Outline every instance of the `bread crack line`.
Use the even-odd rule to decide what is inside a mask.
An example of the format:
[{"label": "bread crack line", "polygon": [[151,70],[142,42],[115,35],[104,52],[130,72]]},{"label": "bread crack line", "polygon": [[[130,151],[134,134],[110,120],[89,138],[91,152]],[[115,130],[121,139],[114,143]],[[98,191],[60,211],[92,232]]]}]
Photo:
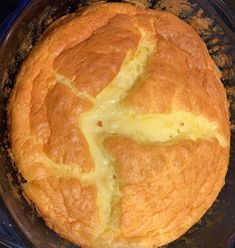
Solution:
[{"label": "bread crack line", "polygon": [[67,78],[60,74],[56,73],[55,77],[57,81],[65,85],[71,90],[73,94],[82,99],[88,100],[89,101],[93,103],[94,102],[94,98],[92,97],[88,94],[84,92],[80,92],[73,84],[73,81]]},{"label": "bread crack line", "polygon": [[194,140],[196,139],[216,137],[222,146],[226,146],[227,142],[218,132],[217,123],[209,120],[202,116],[195,116],[185,111],[180,111],[168,114],[138,115],[134,111],[123,107],[123,101],[135,84],[145,73],[149,57],[154,53],[156,42],[148,33],[141,30],[141,38],[137,49],[134,54],[128,53],[124,62],[119,72],[110,84],[105,88],[101,92],[96,98],[92,98],[84,93],[79,93],[77,89],[71,86],[72,82],[65,78],[61,75],[57,75],[57,80],[62,83],[66,84],[76,96],[90,100],[93,104],[93,108],[89,111],[82,114],[79,119],[81,130],[88,143],[90,152],[95,162],[95,170],[92,175],[93,183],[97,186],[98,190],[97,205],[98,203],[103,232],[112,225],[115,227],[117,219],[113,218],[112,206],[117,203],[121,196],[119,189],[119,184],[117,179],[116,181],[115,160],[108,153],[103,146],[104,137],[112,135],[119,135],[126,136],[140,143],[162,143],[175,141],[186,138]]}]

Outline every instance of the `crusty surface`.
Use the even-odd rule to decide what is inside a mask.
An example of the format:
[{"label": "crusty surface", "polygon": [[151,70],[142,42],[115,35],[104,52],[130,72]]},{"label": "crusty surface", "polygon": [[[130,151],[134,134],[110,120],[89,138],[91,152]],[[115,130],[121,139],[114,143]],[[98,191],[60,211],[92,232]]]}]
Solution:
[{"label": "crusty surface", "polygon": [[23,64],[17,78],[11,97],[9,107],[9,118],[11,142],[14,159],[19,171],[27,181],[22,185],[26,195],[35,205],[48,226],[67,239],[85,247],[142,247],[156,247],[169,243],[185,233],[191,226],[197,222],[212,204],[223,186],[228,164],[229,150],[229,121],[226,95],[217,69],[209,55],[204,43],[191,27],[169,13],[141,9],[127,4],[113,3],[96,5],[86,9],[80,14],[72,14],[58,21],[48,29],[30,55]]}]

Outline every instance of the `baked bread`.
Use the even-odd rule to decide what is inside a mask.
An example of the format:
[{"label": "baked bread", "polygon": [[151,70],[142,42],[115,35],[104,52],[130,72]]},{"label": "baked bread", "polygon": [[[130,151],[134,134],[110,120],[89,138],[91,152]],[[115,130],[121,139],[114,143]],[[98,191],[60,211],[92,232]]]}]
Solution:
[{"label": "baked bread", "polygon": [[10,131],[12,150],[17,168],[26,181],[23,185],[24,192],[36,207],[48,226],[73,243],[88,247],[101,248],[106,247],[134,248],[156,247],[169,243],[183,234],[202,217],[215,200],[224,183],[229,157],[229,121],[226,94],[220,79],[220,75],[203,42],[195,31],[188,25],[170,13],[143,9],[127,4],[114,3],[90,6],[82,12],[69,15],[55,22],[45,33],[38,44],[23,64],[19,72],[9,105]]}]

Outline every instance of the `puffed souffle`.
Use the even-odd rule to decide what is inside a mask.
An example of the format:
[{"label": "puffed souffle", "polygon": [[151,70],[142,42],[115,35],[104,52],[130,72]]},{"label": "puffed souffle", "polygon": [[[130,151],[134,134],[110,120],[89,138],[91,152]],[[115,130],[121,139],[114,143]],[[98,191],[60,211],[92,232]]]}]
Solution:
[{"label": "puffed souffle", "polygon": [[25,180],[22,186],[25,195],[35,206],[38,212],[48,226],[64,238],[82,247],[101,248],[149,248],[162,246],[180,237],[201,218],[214,202],[224,184],[228,165],[230,142],[228,103],[225,91],[220,79],[220,73],[210,56],[204,43],[196,32],[186,23],[170,13],[141,8],[125,3],[94,4],[81,12],[67,15],[55,21],[44,33],[20,68],[10,99],[8,110],[11,147],[15,163],[19,172]]}]

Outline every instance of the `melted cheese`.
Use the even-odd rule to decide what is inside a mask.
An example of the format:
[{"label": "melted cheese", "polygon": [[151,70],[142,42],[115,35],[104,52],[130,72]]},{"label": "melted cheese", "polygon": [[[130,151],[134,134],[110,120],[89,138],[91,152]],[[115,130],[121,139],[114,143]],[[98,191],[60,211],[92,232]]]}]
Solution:
[{"label": "melted cheese", "polygon": [[187,139],[194,140],[206,138],[205,139],[216,137],[219,141],[221,146],[226,146],[227,142],[218,132],[218,127],[216,122],[210,121],[203,116],[202,115],[196,116],[188,112],[182,111],[166,114],[143,115],[139,115],[132,111],[128,111],[121,108],[121,109],[111,112],[111,115],[100,115],[100,120],[103,126],[100,131],[106,133],[114,135],[120,135],[128,137],[140,143],[159,143],[174,142],[180,139]]},{"label": "melted cheese", "polygon": [[[118,214],[117,211],[112,214],[112,206],[116,203],[120,197],[119,184],[117,180],[115,180],[116,175],[114,159],[104,150],[102,143],[104,135],[101,135],[102,131],[97,124],[101,117],[108,116],[113,112],[116,112],[117,105],[122,101],[129,91],[145,71],[148,59],[155,49],[155,43],[150,38],[147,33],[143,33],[140,29],[142,36],[135,54],[127,54],[126,58],[119,72],[112,82],[95,98],[94,105],[92,110],[83,114],[80,118],[80,127],[89,145],[89,148],[96,165],[94,178],[99,191],[98,202],[101,220],[103,224],[104,229],[113,225],[118,225],[116,224]],[[111,218],[114,214],[116,218]]]},{"label": "melted cheese", "polygon": [[115,159],[104,149],[103,144],[105,137],[112,135],[120,135],[128,137],[140,143],[158,143],[175,142],[181,139],[189,139],[194,140],[213,137],[217,138],[222,146],[226,146],[227,142],[218,132],[217,123],[209,120],[201,115],[197,116],[185,111],[172,112],[168,114],[140,115],[122,105],[123,101],[133,87],[140,82],[144,76],[149,58],[154,51],[156,43],[147,33],[140,30],[142,38],[136,51],[134,54],[128,53],[124,62],[118,74],[108,86],[94,99],[85,93],[79,92],[72,84],[72,82],[61,75],[57,75],[57,80],[62,83],[68,86],[76,96],[89,100],[93,103],[93,108],[89,111],[81,115],[79,122],[82,131],[88,143],[90,152],[95,164],[95,171],[85,174],[77,169],[68,169],[61,170],[54,166],[51,167],[60,173],[77,176],[83,183],[88,183],[95,184],[98,189],[98,195],[97,204],[99,208],[100,218],[102,225],[100,234],[109,229],[114,229],[118,227],[119,217],[119,209],[114,207],[119,201],[121,194],[119,189],[120,185],[116,175],[116,166]]}]

